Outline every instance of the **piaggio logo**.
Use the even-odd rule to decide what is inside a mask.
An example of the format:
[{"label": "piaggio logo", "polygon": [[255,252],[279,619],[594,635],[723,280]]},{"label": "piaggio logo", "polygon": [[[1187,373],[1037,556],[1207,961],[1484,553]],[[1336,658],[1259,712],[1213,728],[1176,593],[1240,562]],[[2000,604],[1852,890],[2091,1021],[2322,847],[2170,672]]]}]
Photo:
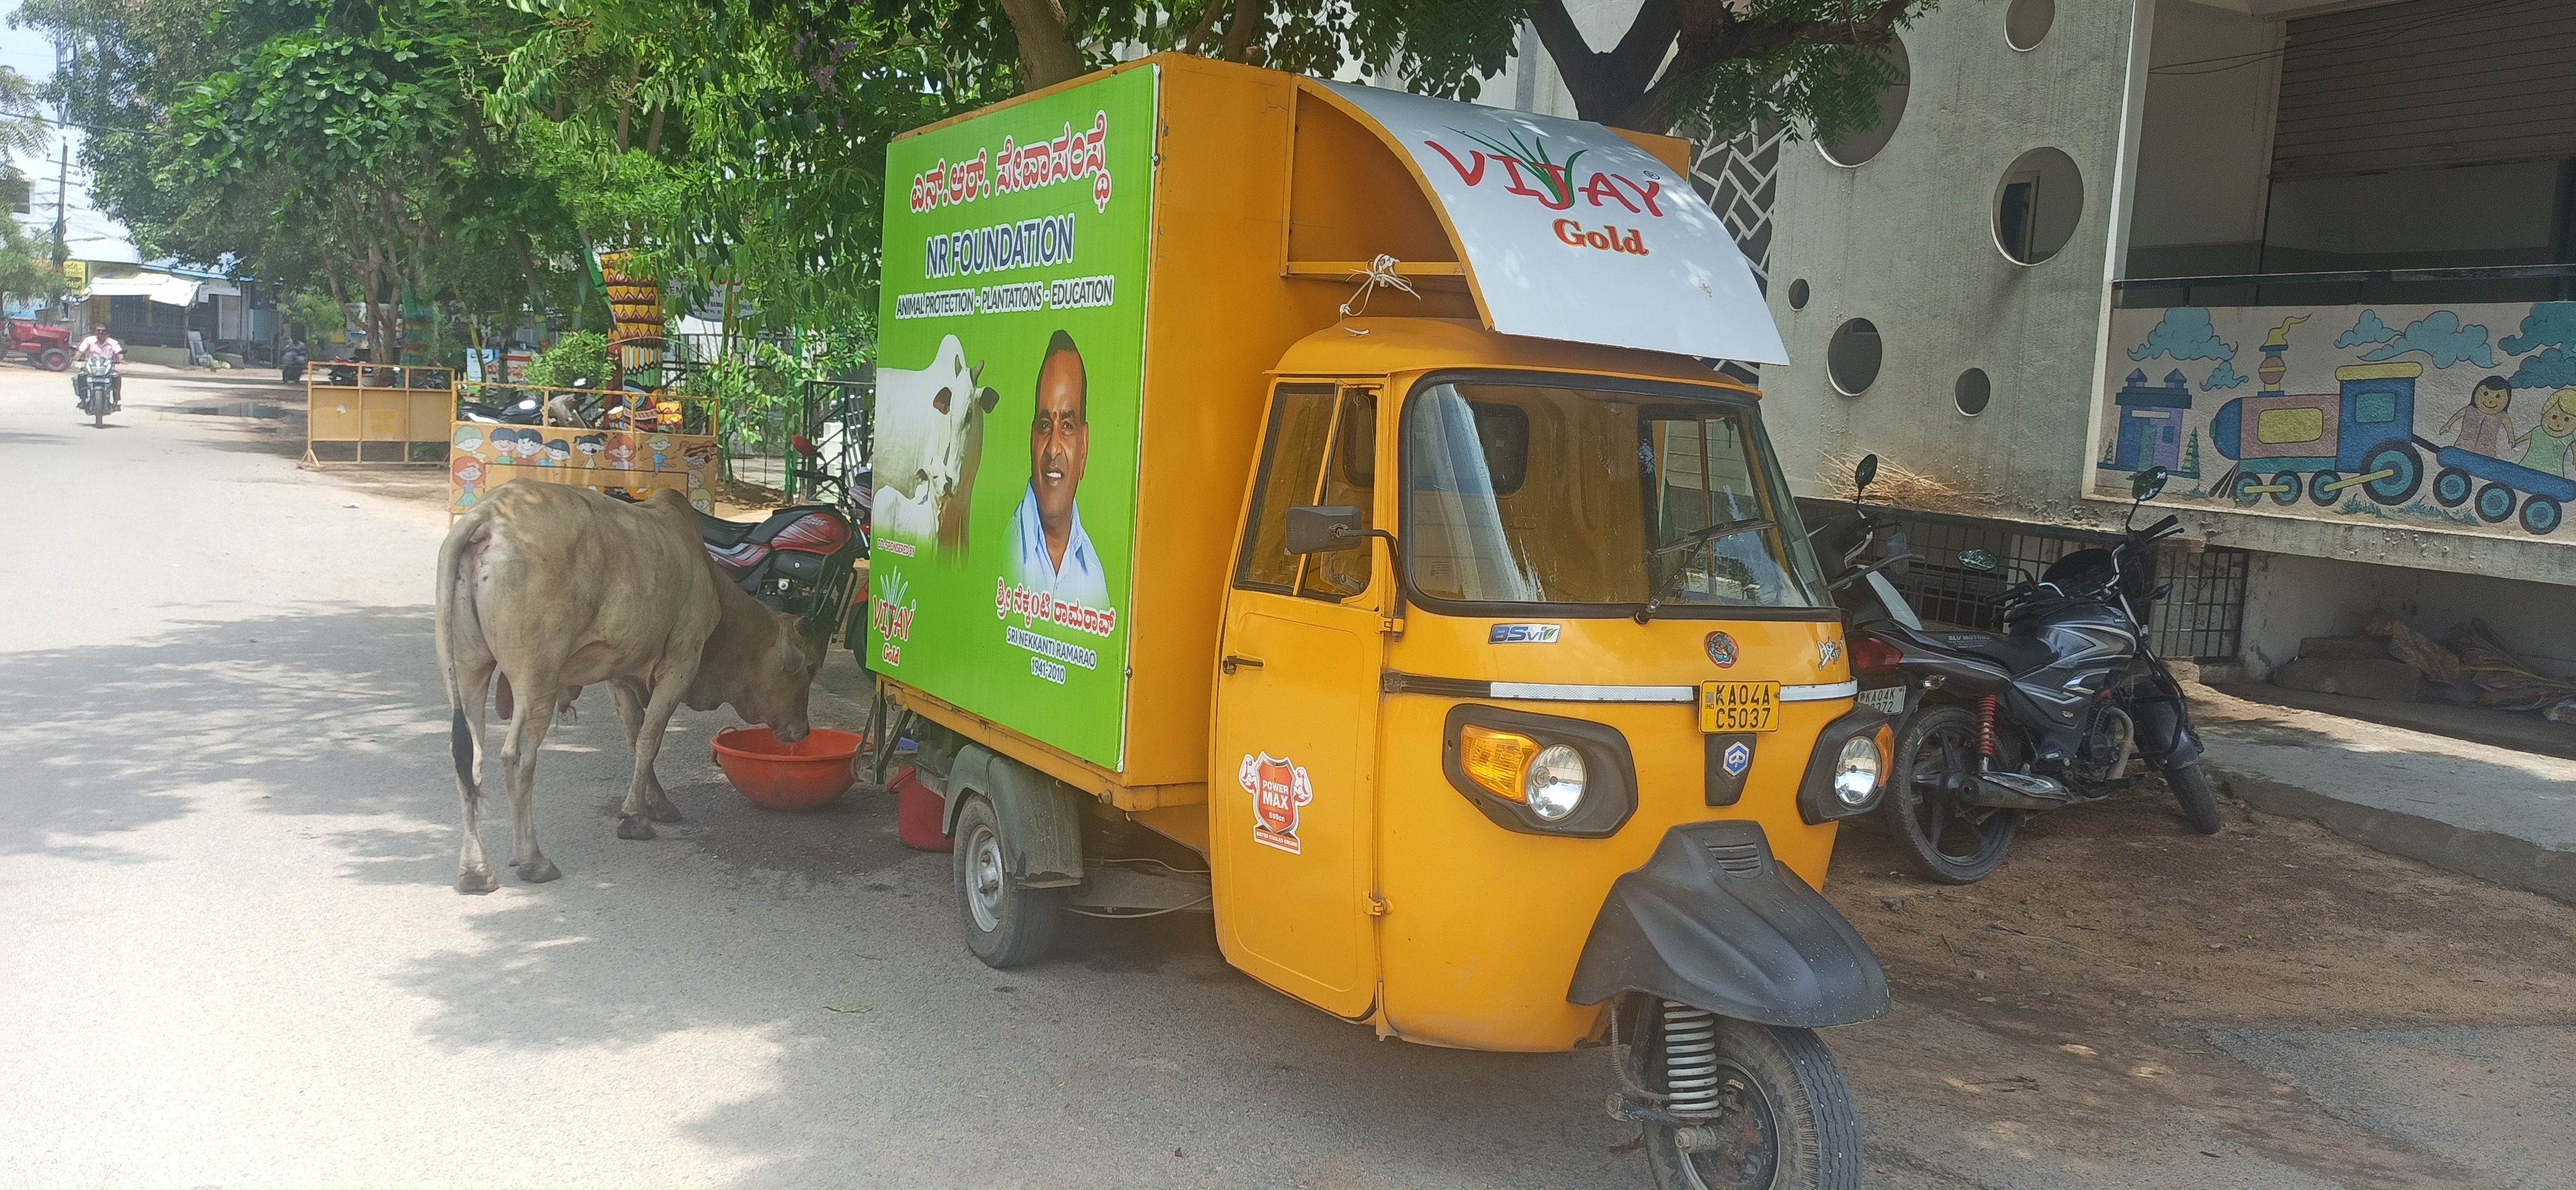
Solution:
[{"label": "piaggio logo", "polygon": [[1730,776],[1742,776],[1749,767],[1752,755],[1751,747],[1743,741],[1738,741],[1729,745],[1722,754],[1723,769]]}]

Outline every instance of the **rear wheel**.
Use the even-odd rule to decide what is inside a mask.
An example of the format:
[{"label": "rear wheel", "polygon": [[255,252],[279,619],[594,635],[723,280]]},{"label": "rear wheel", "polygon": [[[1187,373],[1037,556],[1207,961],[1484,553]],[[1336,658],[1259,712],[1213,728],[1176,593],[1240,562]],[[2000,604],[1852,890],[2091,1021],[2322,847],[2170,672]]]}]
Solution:
[{"label": "rear wheel", "polygon": [[2475,485],[2474,479],[2463,469],[2451,467],[2438,472],[2434,480],[2434,496],[2437,503],[2443,508],[2455,508],[2465,503],[2471,495]]},{"label": "rear wheel", "polygon": [[2480,487],[2475,496],[2474,510],[2479,518],[2488,523],[2501,523],[2510,517],[2516,505],[2516,497],[2513,489],[2503,484],[2490,482]]},{"label": "rear wheel", "polygon": [[2403,439],[2392,439],[2374,446],[2365,452],[2361,472],[2374,477],[2362,485],[2369,496],[2382,505],[2399,505],[2416,495],[2424,480],[2423,462],[2411,443]]},{"label": "rear wheel", "polygon": [[1984,878],[2003,862],[2018,824],[2021,812],[1965,804],[1961,798],[1978,774],[1978,719],[1974,713],[1956,706],[1930,706],[1918,712],[1899,737],[1884,814],[1899,848],[1923,875],[1942,884],[1968,884]]},{"label": "rear wheel", "polygon": [[1832,1054],[1811,1029],[1768,1026],[1721,1017],[1665,1001],[1651,1059],[1669,1098],[1662,1107],[1695,1121],[1684,1129],[1652,1124],[1645,1126],[1645,1145],[1656,1186],[1673,1190],[1731,1187],[1854,1187],[1864,1175],[1860,1126],[1850,1090]]},{"label": "rear wheel", "polygon": [[1053,937],[1064,888],[1026,889],[1011,874],[998,819],[989,801],[974,795],[959,810],[954,832],[953,867],[968,948],[985,964],[996,969],[1023,965],[1043,957]]},{"label": "rear wheel", "polygon": [[2195,831],[2204,835],[2215,835],[2223,829],[2223,820],[2213,792],[2199,764],[2195,762],[2168,768],[2165,777],[2181,809]]},{"label": "rear wheel", "polygon": [[2535,535],[2545,535],[2553,531],[2562,520],[2562,509],[2558,501],[2537,495],[2528,498],[2523,504],[2519,519],[2521,526],[2527,531]]}]

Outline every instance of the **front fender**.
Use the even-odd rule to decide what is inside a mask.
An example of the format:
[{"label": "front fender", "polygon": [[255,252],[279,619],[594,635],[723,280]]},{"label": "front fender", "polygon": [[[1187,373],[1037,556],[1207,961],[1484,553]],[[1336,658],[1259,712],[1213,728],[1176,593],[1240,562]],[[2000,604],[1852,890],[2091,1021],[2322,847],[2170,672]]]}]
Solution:
[{"label": "front fender", "polygon": [[1883,971],[1866,944],[1831,904],[1773,857],[1761,826],[1748,820],[1687,823],[1670,829],[1645,866],[1617,878],[1584,947],[1567,996],[1575,1004],[1596,1004],[1626,992],[1637,992],[1761,1024],[1800,1027],[1840,1025],[1873,1019],[1888,1012],[1889,996]]}]

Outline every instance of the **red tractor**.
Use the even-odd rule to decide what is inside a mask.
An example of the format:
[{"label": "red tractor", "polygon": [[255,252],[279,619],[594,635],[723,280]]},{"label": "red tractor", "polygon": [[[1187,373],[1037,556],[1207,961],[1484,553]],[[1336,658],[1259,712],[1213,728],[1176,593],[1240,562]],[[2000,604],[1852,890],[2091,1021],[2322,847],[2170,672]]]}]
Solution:
[{"label": "red tractor", "polygon": [[13,318],[7,320],[9,337],[5,353],[23,353],[28,361],[54,371],[65,371],[72,363],[72,347],[70,330],[66,327]]}]

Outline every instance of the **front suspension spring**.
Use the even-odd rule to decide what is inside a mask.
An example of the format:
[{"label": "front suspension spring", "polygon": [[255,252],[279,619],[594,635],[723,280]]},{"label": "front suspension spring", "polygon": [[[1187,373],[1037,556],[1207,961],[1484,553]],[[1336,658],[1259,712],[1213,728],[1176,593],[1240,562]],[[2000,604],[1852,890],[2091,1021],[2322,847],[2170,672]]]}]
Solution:
[{"label": "front suspension spring", "polygon": [[1669,1096],[1666,1108],[1674,1117],[1705,1118],[1716,1115],[1721,1107],[1721,1084],[1717,1067],[1717,1022],[1714,1013],[1668,1000],[1663,1002],[1663,1041],[1664,1089]]}]

